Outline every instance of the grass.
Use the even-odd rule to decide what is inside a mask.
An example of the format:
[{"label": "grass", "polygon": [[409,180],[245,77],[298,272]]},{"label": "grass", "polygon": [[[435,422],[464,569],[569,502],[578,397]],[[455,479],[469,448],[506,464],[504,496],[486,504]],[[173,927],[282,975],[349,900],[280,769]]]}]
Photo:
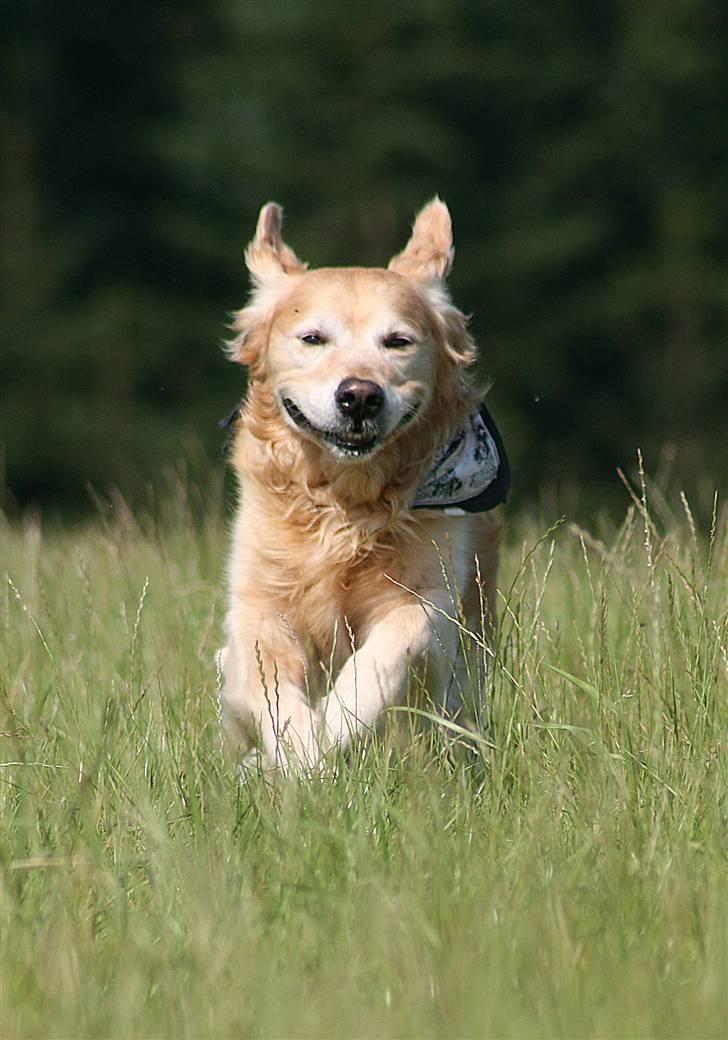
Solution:
[{"label": "grass", "polygon": [[226,535],[218,495],[197,504],[179,490],[150,518],[136,520],[119,501],[85,527],[44,532],[35,524],[2,527],[0,688],[0,1035],[7,1037],[453,1036],[725,1037],[728,1012],[727,760],[728,684],[728,532],[725,511],[696,525],[688,508],[671,512],[657,491],[651,504],[639,491],[622,526],[586,533],[567,523],[549,533],[524,517],[510,520],[503,570],[503,619],[496,658],[488,678],[493,717],[486,741],[467,754],[450,731],[423,733],[408,748],[382,738],[338,764],[335,774],[268,784],[258,777],[241,780],[221,748],[215,697]]}]

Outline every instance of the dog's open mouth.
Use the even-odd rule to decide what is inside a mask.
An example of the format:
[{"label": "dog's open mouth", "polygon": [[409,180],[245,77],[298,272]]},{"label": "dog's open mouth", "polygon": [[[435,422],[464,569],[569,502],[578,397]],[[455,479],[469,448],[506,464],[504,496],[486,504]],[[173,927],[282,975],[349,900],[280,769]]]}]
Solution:
[{"label": "dog's open mouth", "polygon": [[284,397],[282,401],[283,406],[292,421],[301,429],[312,433],[341,453],[353,457],[362,457],[372,452],[379,443],[378,433],[363,428],[359,431],[343,431],[339,432],[319,429],[312,424],[298,406],[290,398]]},{"label": "dog's open mouth", "polygon": [[[302,430],[313,434],[333,449],[336,453],[353,458],[362,458],[372,453],[382,442],[379,431],[369,422],[362,424],[361,428],[337,431],[320,429],[314,426],[297,405],[289,397],[283,397],[280,402],[293,423]],[[402,419],[395,429],[399,429],[413,419],[419,410],[419,402]]]}]

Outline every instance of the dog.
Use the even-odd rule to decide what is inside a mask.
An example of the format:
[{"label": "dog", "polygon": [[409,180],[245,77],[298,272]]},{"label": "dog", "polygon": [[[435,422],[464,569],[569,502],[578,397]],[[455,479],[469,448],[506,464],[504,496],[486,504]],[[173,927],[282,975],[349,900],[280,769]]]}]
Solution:
[{"label": "dog", "polygon": [[411,669],[427,659],[428,682],[441,708],[455,715],[462,709],[466,682],[461,633],[484,618],[493,623],[501,522],[492,510],[506,498],[511,475],[502,440],[467,373],[476,355],[465,317],[452,303],[444,281],[453,260],[451,218],[446,206],[437,196],[420,211],[406,247],[383,268],[309,268],[281,238],[282,210],[275,202],[264,206],[245,256],[253,287],[248,304],[235,314],[229,357],[248,368],[247,397],[232,419],[231,460],[240,489],[229,564],[226,645],[221,654],[223,721],[240,749],[257,746],[267,764],[285,770],[320,763],[323,756],[376,729],[386,709],[404,702]]}]

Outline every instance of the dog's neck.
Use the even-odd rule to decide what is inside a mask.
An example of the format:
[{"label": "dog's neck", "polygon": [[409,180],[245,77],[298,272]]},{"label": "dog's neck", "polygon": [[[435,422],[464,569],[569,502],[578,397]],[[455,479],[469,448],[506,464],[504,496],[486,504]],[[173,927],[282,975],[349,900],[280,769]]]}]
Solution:
[{"label": "dog's neck", "polygon": [[446,384],[421,418],[370,459],[353,462],[336,458],[327,448],[303,437],[286,422],[272,393],[265,384],[254,380],[250,385],[248,398],[242,412],[241,432],[236,440],[232,458],[241,480],[254,480],[261,492],[308,503],[309,510],[315,511],[327,507],[371,514],[372,521],[379,525],[411,508],[418,485],[434,454],[473,407],[475,394],[459,382]]}]

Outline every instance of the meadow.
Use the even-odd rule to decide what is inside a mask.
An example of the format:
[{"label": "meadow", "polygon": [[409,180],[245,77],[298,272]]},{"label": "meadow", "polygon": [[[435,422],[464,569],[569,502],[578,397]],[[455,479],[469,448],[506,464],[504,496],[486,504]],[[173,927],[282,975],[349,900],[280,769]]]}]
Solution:
[{"label": "meadow", "polygon": [[4,522],[0,534],[0,1036],[18,1037],[725,1037],[728,1023],[728,513],[707,493],[698,505],[636,483],[620,524],[597,518],[589,531],[556,516],[509,515],[501,580],[501,630],[487,674],[472,676],[487,694],[491,723],[479,736],[434,723],[405,743],[386,734],[313,776],[283,780],[239,773],[221,745],[215,653],[221,641],[226,524],[220,487],[192,492],[181,479],[146,510],[134,515],[119,498],[100,503],[96,519],[68,528]]}]

